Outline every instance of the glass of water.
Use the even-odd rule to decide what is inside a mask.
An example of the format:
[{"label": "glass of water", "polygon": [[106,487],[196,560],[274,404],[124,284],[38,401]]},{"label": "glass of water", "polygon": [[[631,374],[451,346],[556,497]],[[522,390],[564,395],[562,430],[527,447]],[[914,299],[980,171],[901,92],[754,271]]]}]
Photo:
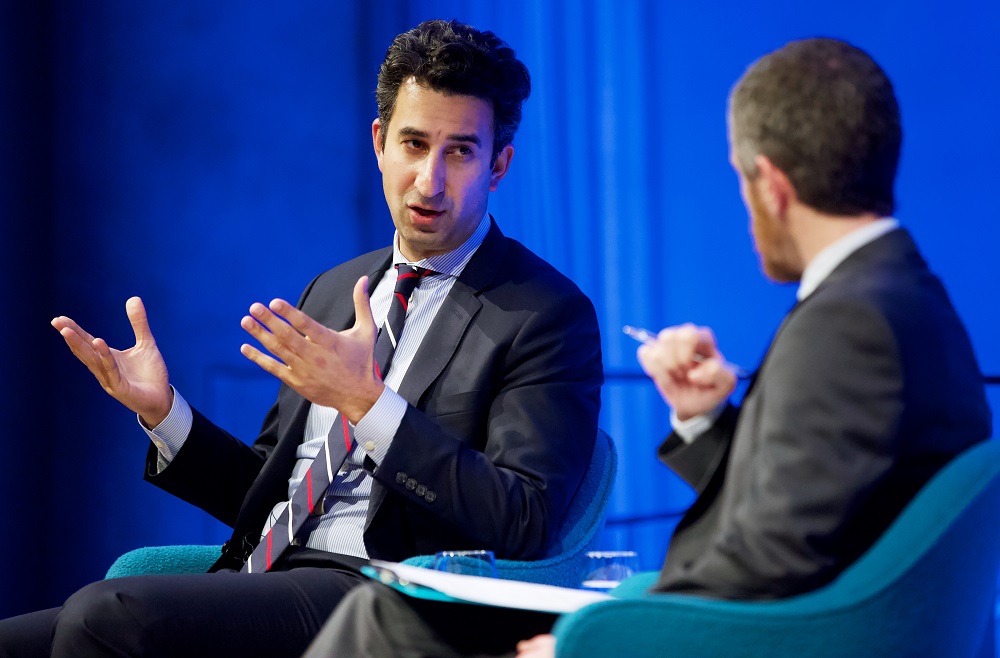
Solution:
[{"label": "glass of water", "polygon": [[581,588],[591,590],[606,592],[614,588],[624,580],[638,571],[638,554],[633,551],[591,551],[586,554],[587,560]]},{"label": "glass of water", "polygon": [[468,575],[491,577],[497,577],[494,553],[488,550],[464,550],[460,551],[442,551],[435,554],[434,566],[435,570]]}]

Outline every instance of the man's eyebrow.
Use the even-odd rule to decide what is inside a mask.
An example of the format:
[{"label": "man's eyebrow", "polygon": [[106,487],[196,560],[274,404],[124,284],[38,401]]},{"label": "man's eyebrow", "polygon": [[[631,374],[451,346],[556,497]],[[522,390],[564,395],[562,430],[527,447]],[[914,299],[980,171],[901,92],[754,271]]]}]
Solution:
[{"label": "man's eyebrow", "polygon": [[[478,147],[482,147],[482,142],[480,138],[477,134],[452,134],[447,136],[450,141],[465,142],[471,143]],[[399,136],[414,137],[425,139],[429,138],[429,133],[412,127],[401,127],[398,132]]]}]

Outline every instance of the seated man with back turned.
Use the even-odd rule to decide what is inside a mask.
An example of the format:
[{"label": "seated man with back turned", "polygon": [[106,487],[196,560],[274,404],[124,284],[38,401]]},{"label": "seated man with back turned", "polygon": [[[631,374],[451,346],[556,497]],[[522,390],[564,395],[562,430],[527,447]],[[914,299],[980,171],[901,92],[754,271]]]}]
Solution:
[{"label": "seated man with back turned", "polygon": [[[881,68],[864,52],[837,40],[817,39],[792,43],[753,64],[731,92],[729,110],[730,156],[750,218],[753,239],[765,274],[776,282],[799,282],[798,302],[781,325],[739,409],[727,401],[737,382],[709,329],[688,325],[667,329],[638,349],[638,359],[673,411],[674,431],[660,448],[659,457],[694,487],[698,495],[673,534],[655,591],[734,599],[773,599],[805,592],[829,582],[868,549],[926,481],[955,455],[990,436],[991,424],[982,378],[966,333],[939,280],[931,274],[907,231],[893,218],[895,176],[901,141],[899,110],[892,86]],[[522,628],[507,629],[488,623],[493,608],[416,601],[374,584],[351,593],[308,651],[307,656],[456,656],[512,652]],[[552,656],[555,638],[546,634],[520,644],[521,656]],[[467,627],[490,633],[487,640],[462,631]]]},{"label": "seated man with back turned", "polygon": [[512,142],[530,86],[528,71],[497,36],[455,22],[429,21],[395,38],[377,76],[378,115],[370,130],[395,233],[392,246],[359,257],[318,276],[306,289],[297,308],[282,300],[253,305],[241,325],[274,356],[244,344],[243,354],[283,382],[252,448],[229,435],[191,408],[172,388],[138,297],[126,303],[137,344],[128,351],[113,350],[64,316],[52,321],[72,350],[110,394],[136,413],[152,439],[145,478],[234,527],[211,574],[141,576],[101,581],[79,590],[62,607],[0,621],[0,656],[299,656],[346,592],[364,580],[357,569],[368,558],[396,560],[446,549],[490,549],[503,558],[529,559],[543,555],[592,456],[603,376],[598,328],[593,306],[574,284],[520,244],[504,236],[487,212],[487,199],[505,177],[513,154]]}]

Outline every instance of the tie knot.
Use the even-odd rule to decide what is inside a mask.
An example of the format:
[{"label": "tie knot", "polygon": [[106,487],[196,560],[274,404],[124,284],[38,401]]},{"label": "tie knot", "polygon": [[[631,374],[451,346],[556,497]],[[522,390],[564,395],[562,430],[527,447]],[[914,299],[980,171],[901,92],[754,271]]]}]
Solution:
[{"label": "tie knot", "polygon": [[412,266],[408,264],[402,263],[395,266],[397,270],[397,279],[394,292],[401,294],[407,299],[423,278],[434,271],[424,268]]}]

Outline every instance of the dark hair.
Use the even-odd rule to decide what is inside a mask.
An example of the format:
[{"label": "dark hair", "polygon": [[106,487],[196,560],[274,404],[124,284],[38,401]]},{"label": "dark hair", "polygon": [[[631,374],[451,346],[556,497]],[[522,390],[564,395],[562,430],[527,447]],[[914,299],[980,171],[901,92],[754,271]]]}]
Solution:
[{"label": "dark hair", "polygon": [[788,176],[802,202],[818,210],[839,216],[865,213],[892,214],[894,207],[894,184],[902,138],[899,109],[891,82],[875,61],[866,52],[835,39],[811,39],[793,42],[755,62],[735,85],[729,100],[730,135],[737,164],[745,175],[752,180],[758,173],[753,159],[762,153]]},{"label": "dark hair", "polygon": [[376,98],[384,145],[388,126],[394,110],[399,89],[403,82],[413,77],[420,84],[446,94],[473,96],[489,102],[493,109],[493,162],[504,147],[511,143],[522,117],[521,105],[530,93],[530,76],[526,67],[507,44],[490,31],[481,31],[456,21],[429,20],[396,37],[388,49],[378,75]]}]

